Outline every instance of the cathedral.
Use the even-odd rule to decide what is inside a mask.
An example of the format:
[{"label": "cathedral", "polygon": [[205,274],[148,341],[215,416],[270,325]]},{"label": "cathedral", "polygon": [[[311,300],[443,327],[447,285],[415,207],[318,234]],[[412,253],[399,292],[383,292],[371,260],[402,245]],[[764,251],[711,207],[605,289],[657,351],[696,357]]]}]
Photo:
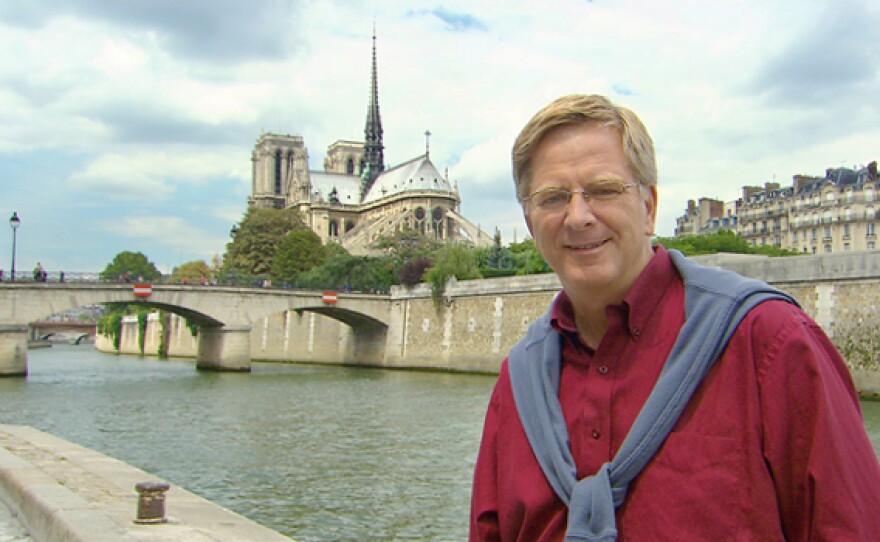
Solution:
[{"label": "cathedral", "polygon": [[252,194],[248,201],[249,206],[297,209],[305,222],[324,243],[338,242],[352,254],[369,254],[374,252],[373,245],[380,237],[404,230],[414,230],[441,242],[466,241],[476,246],[490,246],[494,239],[460,214],[460,198],[457,184],[451,184],[447,174],[441,174],[430,159],[428,144],[425,154],[386,169],[384,157],[383,132],[379,109],[376,50],[376,39],[373,35],[371,86],[363,141],[338,140],[328,147],[322,171],[309,171],[308,151],[301,136],[262,133],[256,143],[252,155]]}]

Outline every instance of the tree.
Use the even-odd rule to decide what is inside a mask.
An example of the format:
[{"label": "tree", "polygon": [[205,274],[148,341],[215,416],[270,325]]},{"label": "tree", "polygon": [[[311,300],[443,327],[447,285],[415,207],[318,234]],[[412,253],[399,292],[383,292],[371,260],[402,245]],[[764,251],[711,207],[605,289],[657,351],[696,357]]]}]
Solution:
[{"label": "tree", "polygon": [[270,272],[276,249],[287,234],[296,229],[304,228],[298,212],[293,208],[280,209],[249,207],[237,228],[233,228],[232,241],[228,243],[223,265],[224,271],[253,275],[266,274]]},{"label": "tree", "polygon": [[459,280],[475,279],[482,278],[478,268],[476,251],[471,247],[462,243],[447,243],[434,253],[435,260],[434,266],[426,271],[424,275],[425,280],[432,284],[432,296],[437,303],[444,292],[448,278],[454,277]]},{"label": "tree", "polygon": [[124,251],[117,254],[114,258],[112,262],[108,264],[100,274],[100,279],[110,281],[124,279],[132,281],[138,280],[153,281],[160,279],[162,275],[153,263],[149,261],[143,253],[139,252]]},{"label": "tree", "polygon": [[387,292],[395,282],[394,266],[390,257],[353,256],[345,254],[333,256],[322,265],[301,274],[296,281],[296,286],[309,289],[323,289],[348,290],[367,292]]},{"label": "tree", "polygon": [[757,254],[771,256],[782,256],[799,255],[799,252],[770,246],[763,246],[753,247],[744,239],[731,230],[720,230],[710,234],[688,235],[677,237],[658,237],[654,239],[654,244],[661,244],[667,249],[676,249],[688,256],[721,253]]},{"label": "tree", "polygon": [[513,243],[509,245],[509,249],[513,257],[517,275],[523,275],[547,273],[552,271],[537,248],[533,239],[528,238],[519,243]]},{"label": "tree", "polygon": [[484,278],[513,275],[516,271],[513,258],[510,249],[501,246],[501,234],[500,230],[496,228],[493,246],[477,249],[477,255],[480,272]]},{"label": "tree", "polygon": [[393,263],[395,277],[398,282],[406,284],[412,284],[414,274],[419,267],[423,272],[426,267],[418,260],[432,260],[432,255],[443,245],[438,241],[427,237],[418,231],[411,229],[403,229],[380,237],[374,242],[373,247],[381,250],[390,258]]},{"label": "tree", "polygon": [[326,259],[326,251],[319,238],[311,229],[299,228],[292,231],[287,234],[276,249],[271,269],[272,279],[277,282],[292,284],[301,273],[323,264]]},{"label": "tree", "polygon": [[169,281],[173,283],[180,283],[199,284],[203,276],[207,282],[213,280],[213,272],[204,260],[197,260],[185,263],[180,266],[173,269],[172,274]]}]

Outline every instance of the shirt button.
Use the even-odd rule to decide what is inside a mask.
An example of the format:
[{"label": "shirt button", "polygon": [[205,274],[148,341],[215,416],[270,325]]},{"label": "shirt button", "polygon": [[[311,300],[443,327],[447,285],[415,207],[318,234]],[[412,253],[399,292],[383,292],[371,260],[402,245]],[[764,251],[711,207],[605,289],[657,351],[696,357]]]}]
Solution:
[{"label": "shirt button", "polygon": [[635,327],[633,327],[631,332],[634,338],[635,337],[639,337],[641,332],[639,328]]},{"label": "shirt button", "polygon": [[598,429],[594,429],[592,432],[592,436],[594,439],[598,439],[601,437],[601,433]]},{"label": "shirt button", "polygon": [[598,372],[603,375],[607,374],[609,370],[607,366],[606,366],[603,365],[598,367]]}]

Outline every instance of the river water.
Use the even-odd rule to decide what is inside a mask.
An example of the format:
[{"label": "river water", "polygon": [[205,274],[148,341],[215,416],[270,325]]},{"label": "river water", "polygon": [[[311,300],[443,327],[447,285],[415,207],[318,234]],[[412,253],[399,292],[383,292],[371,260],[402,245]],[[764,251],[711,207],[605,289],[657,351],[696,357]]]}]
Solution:
[{"label": "river water", "polygon": [[[466,540],[471,478],[484,415],[494,376],[255,363],[251,374],[196,372],[193,362],[101,354],[89,346],[58,345],[29,352],[29,377],[0,379],[0,423],[29,425],[128,462],[302,542],[336,540]],[[862,402],[867,427],[876,448],[880,452],[880,403]],[[173,503],[168,503],[168,514],[173,517]]]}]

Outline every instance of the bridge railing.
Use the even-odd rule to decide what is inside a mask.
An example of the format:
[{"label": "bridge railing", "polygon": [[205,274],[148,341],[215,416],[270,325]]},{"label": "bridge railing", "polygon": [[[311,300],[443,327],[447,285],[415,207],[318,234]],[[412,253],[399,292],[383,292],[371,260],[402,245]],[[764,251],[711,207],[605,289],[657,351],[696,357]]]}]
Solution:
[{"label": "bridge railing", "polygon": [[[104,280],[100,278],[100,272],[80,272],[48,271],[44,280],[38,280],[31,271],[16,271],[14,283],[95,283],[118,284],[142,282],[137,277],[126,279],[121,277],[114,280]],[[306,291],[315,291],[321,288],[300,288],[284,282],[273,282],[269,276],[264,274],[219,273],[215,279],[204,284],[204,286],[222,286],[242,288],[276,289]],[[323,289],[346,293],[388,294],[390,290],[379,288],[372,288],[367,291],[349,288],[343,284],[338,286],[329,286]],[[178,280],[171,281],[167,275],[156,281],[148,281],[154,284],[186,284],[194,286],[201,286],[199,279],[186,282],[182,282]],[[13,282],[12,277],[4,271],[0,270],[0,282],[8,283]]]},{"label": "bridge railing", "polygon": [[[46,271],[45,279],[40,280],[30,271],[20,271],[16,270],[14,282],[28,282],[32,283],[37,282],[52,282],[56,283],[65,282],[101,282],[99,272],[75,272],[53,271]],[[0,282],[13,282],[13,278],[10,273],[4,270],[0,270]]]}]

